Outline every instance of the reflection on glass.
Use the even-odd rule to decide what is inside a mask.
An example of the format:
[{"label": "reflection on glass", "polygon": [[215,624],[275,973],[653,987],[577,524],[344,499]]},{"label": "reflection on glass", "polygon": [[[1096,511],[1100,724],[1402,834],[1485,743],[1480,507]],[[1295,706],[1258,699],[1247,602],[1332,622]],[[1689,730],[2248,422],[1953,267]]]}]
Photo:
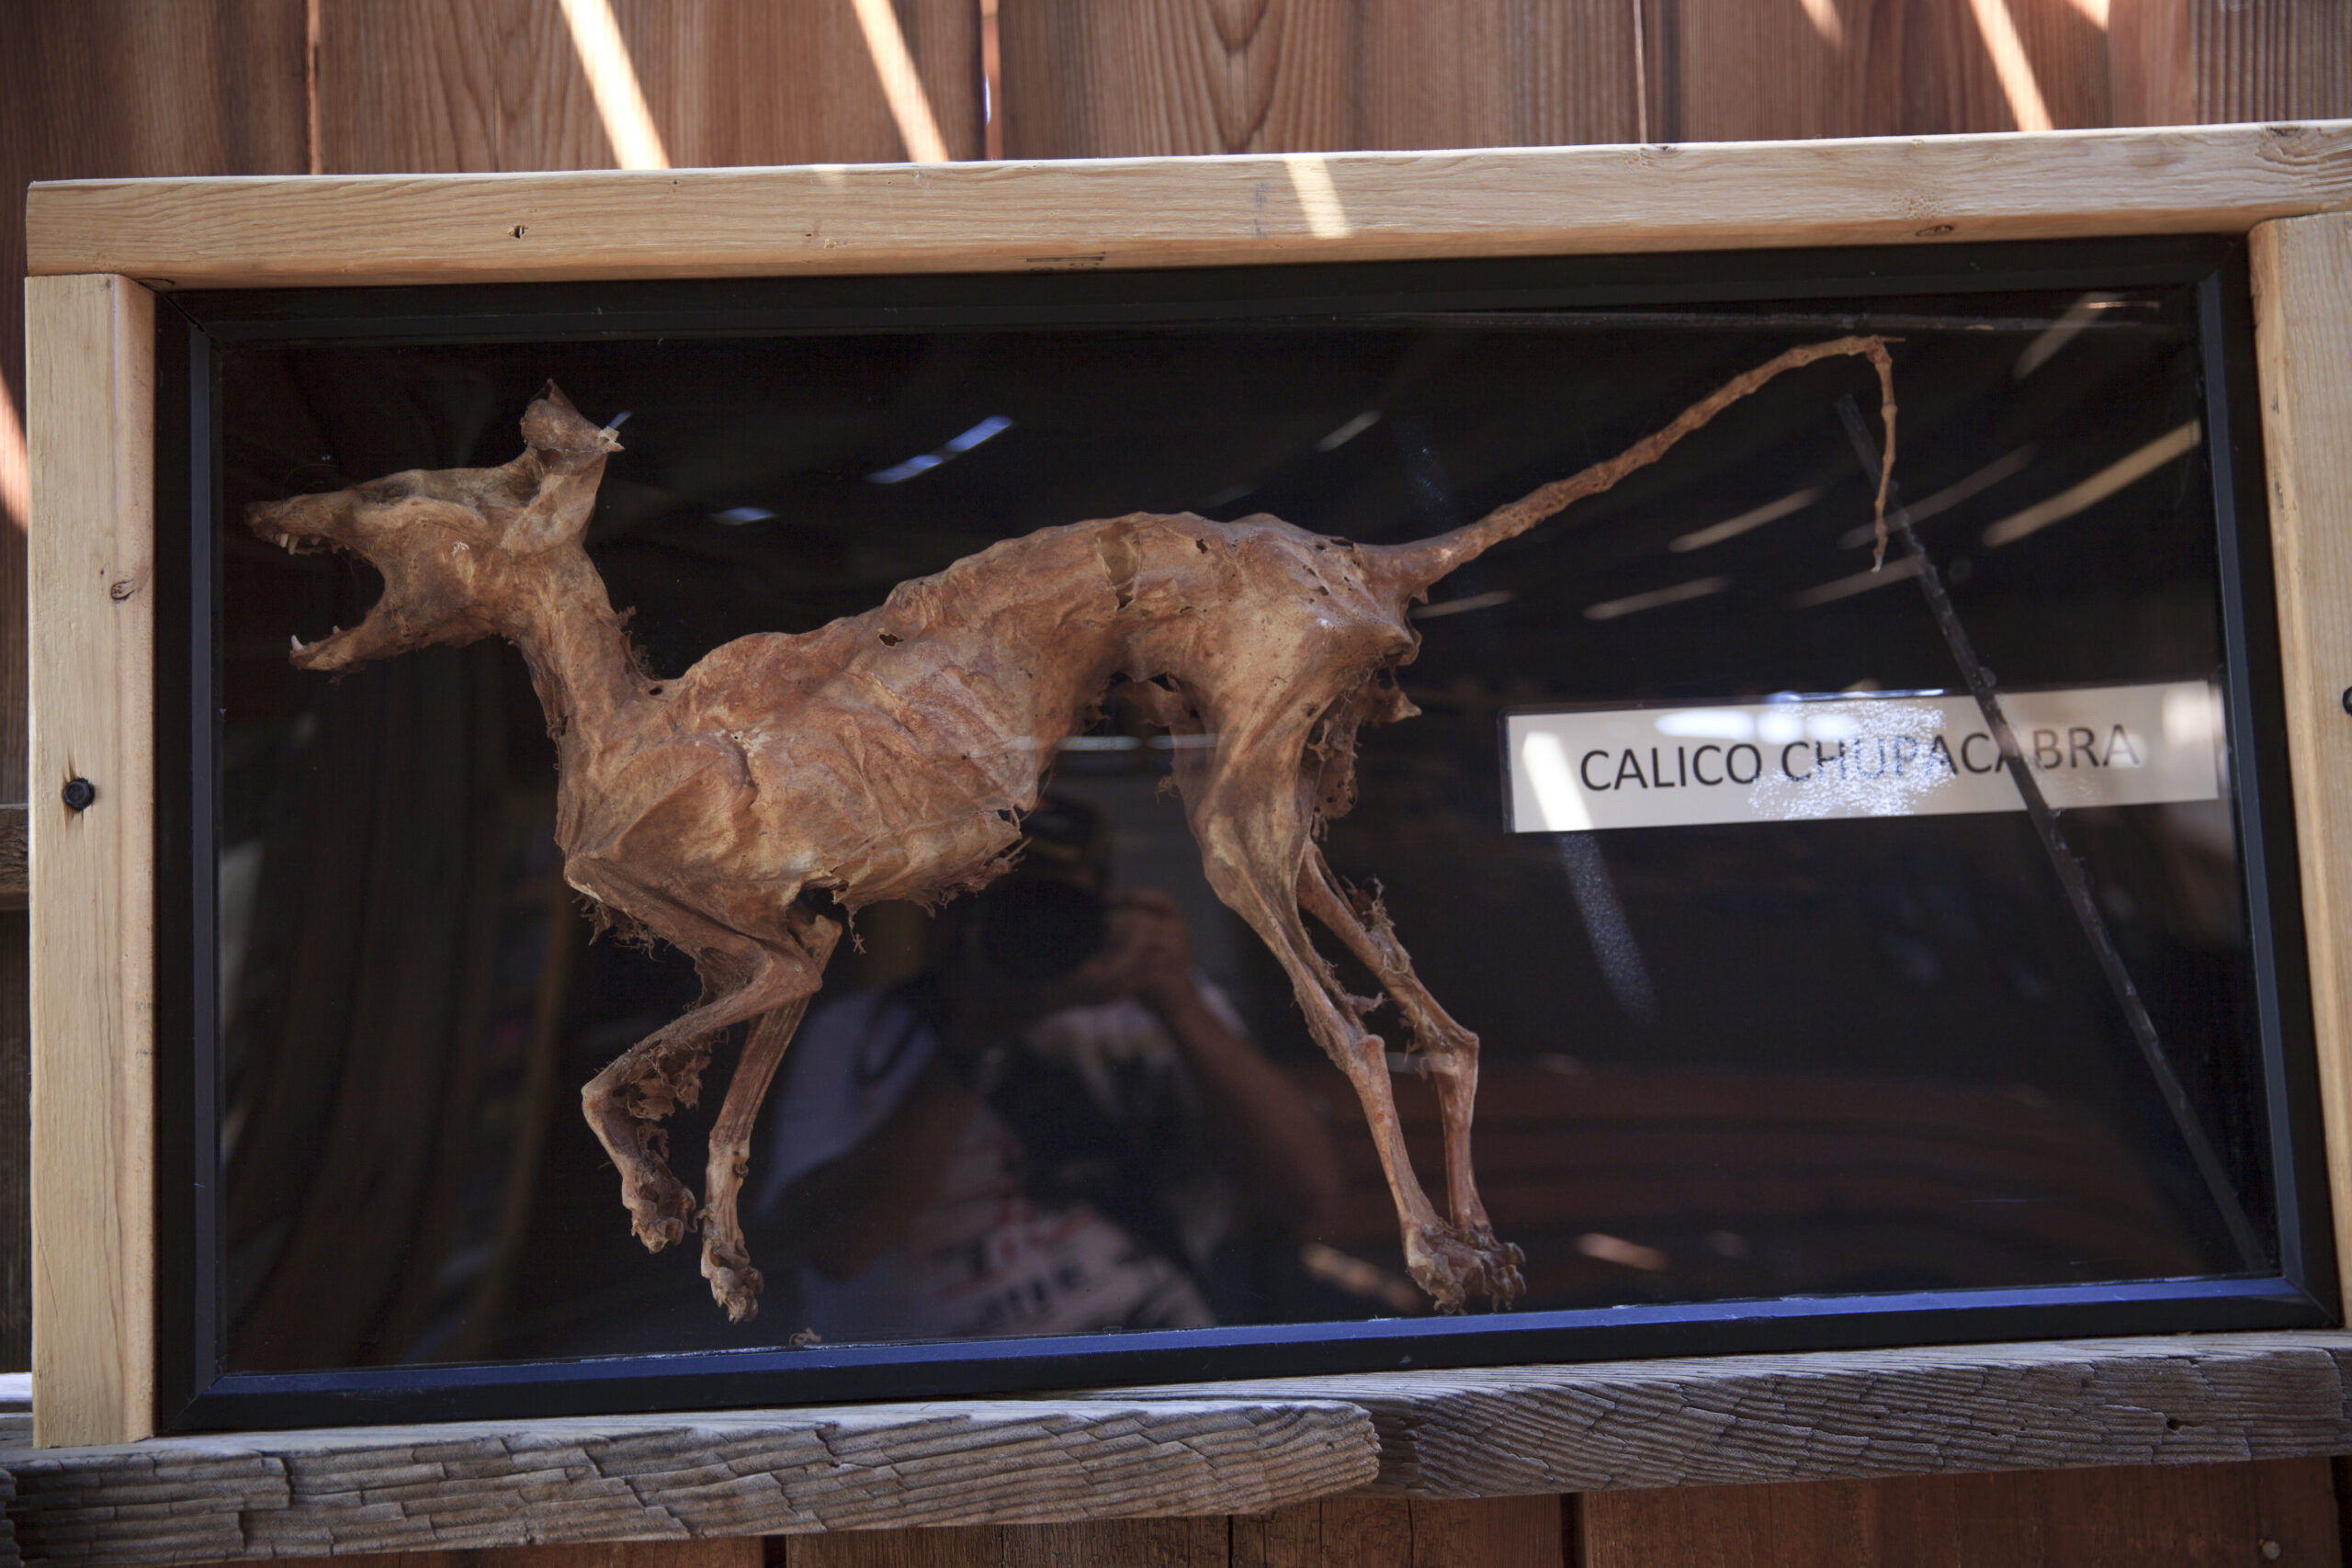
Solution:
[{"label": "reflection on glass", "polygon": [[751,1223],[797,1257],[803,1331],[830,1340],[1206,1326],[1230,1292],[1219,1273],[1243,1203],[1279,1221],[1312,1227],[1338,1197],[1340,1174],[1322,1120],[1304,1088],[1258,1053],[1227,995],[1197,971],[1182,910],[1160,889],[1110,887],[1108,818],[1080,801],[1050,796],[1026,822],[1030,848],[1021,869],[945,912],[924,972],[889,989],[845,996],[813,1017],[794,1046],[792,1073],[771,1116],[771,1165]]}]

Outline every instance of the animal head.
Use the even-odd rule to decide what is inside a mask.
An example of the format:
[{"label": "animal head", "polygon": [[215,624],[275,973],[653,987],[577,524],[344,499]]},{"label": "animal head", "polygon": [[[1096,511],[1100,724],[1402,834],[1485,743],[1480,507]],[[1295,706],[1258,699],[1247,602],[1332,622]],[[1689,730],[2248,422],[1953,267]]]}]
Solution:
[{"label": "animal head", "polygon": [[521,420],[526,450],[513,461],[498,468],[403,471],[344,490],[250,506],[246,524],[256,535],[298,554],[337,548],[366,558],[383,576],[385,592],[359,626],[307,645],[296,640],[291,660],[300,669],[334,671],[435,643],[465,644],[499,630],[496,610],[548,552],[576,547],[593,511],[607,454],[621,449],[612,432],[589,423],[551,382]]}]

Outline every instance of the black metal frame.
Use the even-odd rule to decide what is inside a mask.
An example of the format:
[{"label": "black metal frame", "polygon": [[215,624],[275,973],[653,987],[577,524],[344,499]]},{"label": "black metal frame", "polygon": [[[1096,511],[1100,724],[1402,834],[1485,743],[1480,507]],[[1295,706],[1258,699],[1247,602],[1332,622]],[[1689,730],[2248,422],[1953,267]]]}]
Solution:
[{"label": "black metal frame", "polygon": [[[1182,1380],[2100,1335],[2316,1326],[2339,1321],[2290,784],[2245,245],[2235,239],[2188,236],[2110,242],[1065,274],[300,290],[169,294],[158,322],[156,656],[158,1424],[164,1430],[553,1416],[991,1393]],[[2197,288],[2223,610],[2231,737],[2257,987],[2280,1260],[2277,1274],[2044,1288],[1818,1298],[946,1343],[932,1342],[274,1374],[222,1373],[219,1309],[215,858],[220,592],[215,344],[474,342],[1291,319],[1427,311],[1647,308],[1650,313],[1758,299],[1823,299],[1822,316],[1863,315],[1872,295],[2159,285]]]}]

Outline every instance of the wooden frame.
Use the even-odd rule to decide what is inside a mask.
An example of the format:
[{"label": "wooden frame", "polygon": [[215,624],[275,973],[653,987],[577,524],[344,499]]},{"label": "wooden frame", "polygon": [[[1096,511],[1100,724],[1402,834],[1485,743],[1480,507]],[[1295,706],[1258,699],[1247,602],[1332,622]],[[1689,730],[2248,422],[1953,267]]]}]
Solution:
[{"label": "wooden frame", "polygon": [[[2297,806],[2339,1258],[2352,1254],[2352,976],[2337,953],[2352,893],[2352,797],[2339,784],[2352,731],[2336,694],[2352,676],[2352,537],[2324,521],[2352,494],[2351,364],[2352,125],[1783,144],[607,175],[87,182],[36,186],[29,200],[31,412],[35,492],[33,755],[36,1420],[42,1445],[131,1441],[153,1430],[153,956],[148,836],[155,790],[148,751],[153,288],[803,273],[1044,269],[2215,232],[2252,233]],[[77,815],[57,804],[60,785],[76,776],[97,784],[97,804]],[[2351,1445],[2339,1408],[2293,1452]]]},{"label": "wooden frame", "polygon": [[32,1450],[0,1442],[17,1547],[22,1561],[125,1565],[604,1540],[699,1539],[861,1529],[1257,1512],[1333,1494],[1438,1499],[2141,1463],[2169,1465],[2291,1458],[2352,1449],[2352,1336],[2248,1334],[2053,1344],[1632,1362],[1129,1390],[1096,1396],[662,1416],[179,1437],[104,1448]]}]

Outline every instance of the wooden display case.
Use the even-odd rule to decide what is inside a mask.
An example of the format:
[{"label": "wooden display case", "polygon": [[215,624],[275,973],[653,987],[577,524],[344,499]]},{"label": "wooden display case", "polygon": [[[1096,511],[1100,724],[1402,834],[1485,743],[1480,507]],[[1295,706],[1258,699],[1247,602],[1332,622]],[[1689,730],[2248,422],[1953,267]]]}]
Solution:
[{"label": "wooden display case", "polygon": [[[35,187],[29,227],[33,479],[35,1423],[41,1446],[139,1445],[11,1463],[20,1493],[53,1498],[62,1542],[133,1468],[213,1497],[166,1551],[128,1523],[91,1536],[94,1562],[621,1537],[1263,1507],[1353,1486],[1442,1496],[2050,1464],[2278,1456],[2352,1449],[2340,1336],[2331,1332],[1327,1377],[904,1409],[559,1421],[388,1432],[153,1439],[157,1375],[156,836],[155,659],[155,318],[175,290],[1148,268],[2223,235],[2247,236],[2310,988],[2338,1258],[2350,1256],[2352,983],[2341,951],[2352,797],[2334,783],[2352,759],[2352,541],[2335,513],[2351,502],[2352,128],[2334,125],[1790,144],[586,175],[87,182]],[[327,1499],[390,1464],[479,1464],[490,1496],[520,1495],[555,1467],[566,1508],[618,1475],[670,1474],[682,1450],[759,1480],[701,1512],[640,1478],[606,1511],[538,1517],[454,1495],[381,1529],[335,1517]],[[96,784],[87,811],[57,803],[67,779]],[[286,1526],[283,1537],[226,1523],[257,1510]],[[1476,1437],[1514,1422],[1508,1463]],[[919,1483],[902,1466],[919,1451],[940,1468]],[[233,1471],[269,1496],[221,1487]]]}]

